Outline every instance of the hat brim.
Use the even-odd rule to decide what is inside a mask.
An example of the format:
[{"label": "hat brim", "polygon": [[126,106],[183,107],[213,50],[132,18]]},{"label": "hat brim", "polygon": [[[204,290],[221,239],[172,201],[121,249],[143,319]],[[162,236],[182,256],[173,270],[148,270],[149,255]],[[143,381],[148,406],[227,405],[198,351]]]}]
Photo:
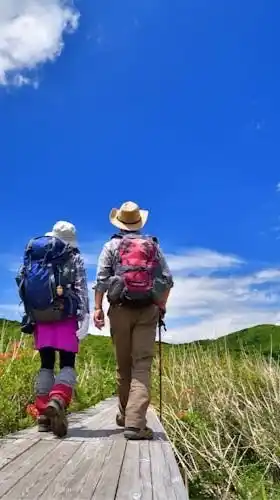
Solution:
[{"label": "hat brim", "polygon": [[140,210],[140,219],[137,223],[131,224],[125,223],[121,221],[118,219],[119,211],[118,209],[114,208],[113,208],[110,213],[109,218],[110,222],[116,227],[122,230],[124,230],[135,231],[143,228],[146,223],[148,218],[149,212],[148,210]]},{"label": "hat brim", "polygon": [[45,233],[45,236],[52,236],[61,240],[65,243],[70,245],[74,248],[78,248],[78,244],[76,240],[75,239],[67,240],[63,238],[62,239],[59,235],[52,231]]}]

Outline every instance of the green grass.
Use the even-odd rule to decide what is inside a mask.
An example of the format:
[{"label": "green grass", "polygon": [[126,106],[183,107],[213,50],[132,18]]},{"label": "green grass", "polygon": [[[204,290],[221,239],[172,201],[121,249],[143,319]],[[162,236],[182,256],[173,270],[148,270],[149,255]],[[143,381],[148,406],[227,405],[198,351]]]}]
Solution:
[{"label": "green grass", "polygon": [[[280,367],[278,360],[280,337],[280,328],[264,325],[230,335],[221,339],[177,346],[164,345],[163,352],[164,359],[163,368],[164,403],[163,407],[164,425],[172,442],[181,470],[188,473],[191,500],[244,500],[278,500],[280,495]],[[31,417],[26,415],[26,407],[33,399],[33,388],[34,378],[39,367],[38,355],[32,350],[32,338],[27,336],[21,338],[17,324],[4,324],[0,325],[0,381],[1,385],[0,400],[0,436],[32,424]],[[93,336],[87,338],[82,344],[77,364],[79,384],[70,410],[79,410],[93,405],[115,392],[115,365],[112,344],[109,338]],[[158,407],[159,384],[158,369],[158,358],[153,365],[152,402]]]}]

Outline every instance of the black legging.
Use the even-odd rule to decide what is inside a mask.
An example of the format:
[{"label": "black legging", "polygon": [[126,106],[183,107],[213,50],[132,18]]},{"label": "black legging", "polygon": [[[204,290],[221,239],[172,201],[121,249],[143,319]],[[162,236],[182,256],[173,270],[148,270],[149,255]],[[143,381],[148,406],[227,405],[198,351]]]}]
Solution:
[{"label": "black legging", "polygon": [[[41,359],[41,368],[52,370],[54,369],[55,361],[56,350],[50,347],[46,347],[39,350]],[[70,367],[74,369],[75,365],[75,357],[76,357],[75,353],[69,352],[63,350],[59,350],[60,369],[63,369],[65,367]]]}]

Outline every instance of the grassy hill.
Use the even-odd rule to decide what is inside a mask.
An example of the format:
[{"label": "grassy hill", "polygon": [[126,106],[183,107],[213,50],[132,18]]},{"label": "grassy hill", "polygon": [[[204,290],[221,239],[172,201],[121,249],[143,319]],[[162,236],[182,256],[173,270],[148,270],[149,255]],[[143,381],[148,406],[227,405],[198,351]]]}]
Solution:
[{"label": "grassy hill", "polygon": [[272,325],[261,325],[241,330],[240,331],[223,336],[215,340],[204,340],[193,343],[194,345],[198,344],[202,347],[207,347],[211,346],[220,349],[224,350],[225,348],[232,352],[240,353],[245,351],[246,353],[259,352],[266,356],[272,356],[277,359],[280,355],[280,326]]},{"label": "grassy hill", "polygon": [[20,323],[16,321],[9,321],[3,318],[0,318],[0,335],[6,332],[10,336],[16,339],[19,339],[21,334],[20,329]]}]

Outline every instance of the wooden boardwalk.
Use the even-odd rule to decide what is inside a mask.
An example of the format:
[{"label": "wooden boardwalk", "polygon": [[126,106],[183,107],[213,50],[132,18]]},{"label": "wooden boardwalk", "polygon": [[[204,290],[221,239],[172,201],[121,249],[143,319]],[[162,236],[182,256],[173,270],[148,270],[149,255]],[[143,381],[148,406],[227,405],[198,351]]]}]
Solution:
[{"label": "wooden boardwalk", "polygon": [[91,500],[188,500],[188,495],[181,476],[170,444],[154,411],[150,409],[148,413],[148,424],[155,431],[155,439],[151,441],[125,442],[122,429],[117,428],[115,421],[116,407],[116,398],[111,398],[82,413],[71,415],[69,419],[69,434],[62,441],[49,434],[39,434],[35,427],[0,439],[0,498],[7,500],[27,499],[32,500]]}]

